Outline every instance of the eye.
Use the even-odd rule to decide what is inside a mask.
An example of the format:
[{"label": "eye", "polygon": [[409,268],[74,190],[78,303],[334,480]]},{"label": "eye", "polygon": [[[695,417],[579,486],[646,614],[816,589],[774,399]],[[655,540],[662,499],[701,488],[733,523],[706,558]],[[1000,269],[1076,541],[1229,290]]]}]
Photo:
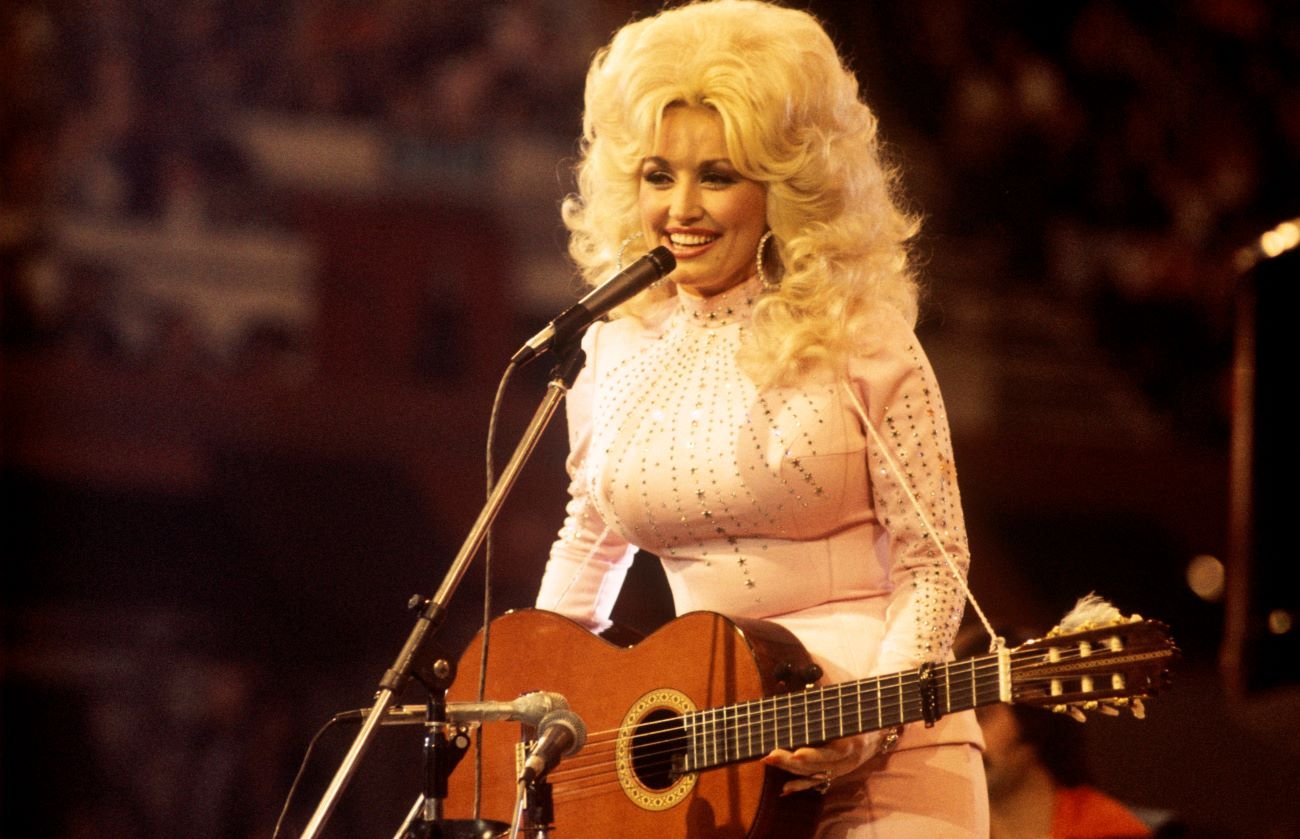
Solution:
[{"label": "eye", "polygon": [[737,176],[722,170],[711,169],[704,171],[701,175],[701,183],[716,187],[723,187],[735,184],[738,180]]},{"label": "eye", "polygon": [[671,185],[673,178],[667,171],[659,168],[645,170],[642,175],[643,181],[651,186],[660,187]]}]

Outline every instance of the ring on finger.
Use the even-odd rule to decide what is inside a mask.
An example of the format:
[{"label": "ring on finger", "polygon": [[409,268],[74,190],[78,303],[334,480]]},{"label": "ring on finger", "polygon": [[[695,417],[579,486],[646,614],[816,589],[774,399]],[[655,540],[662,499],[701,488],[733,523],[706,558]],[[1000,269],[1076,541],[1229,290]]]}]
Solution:
[{"label": "ring on finger", "polygon": [[820,773],[820,782],[815,788],[820,794],[825,795],[829,789],[833,778],[832,772],[827,771],[823,773]]}]

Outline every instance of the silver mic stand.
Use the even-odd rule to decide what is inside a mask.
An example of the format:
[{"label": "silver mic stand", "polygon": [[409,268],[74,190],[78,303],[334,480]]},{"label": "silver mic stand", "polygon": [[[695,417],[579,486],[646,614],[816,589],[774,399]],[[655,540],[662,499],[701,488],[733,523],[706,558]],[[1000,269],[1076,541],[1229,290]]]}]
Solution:
[{"label": "silver mic stand", "polygon": [[465,541],[434,596],[428,599],[412,598],[411,606],[421,610],[415,626],[392,666],[383,675],[372,708],[321,799],[300,839],[316,839],[336,806],[339,798],[355,772],[361,758],[372,742],[376,732],[389,707],[428,656],[427,645],[431,634],[445,621],[448,602],[461,581],[507,496],[585,361],[585,354],[575,340],[551,346],[557,358],[546,393]]}]

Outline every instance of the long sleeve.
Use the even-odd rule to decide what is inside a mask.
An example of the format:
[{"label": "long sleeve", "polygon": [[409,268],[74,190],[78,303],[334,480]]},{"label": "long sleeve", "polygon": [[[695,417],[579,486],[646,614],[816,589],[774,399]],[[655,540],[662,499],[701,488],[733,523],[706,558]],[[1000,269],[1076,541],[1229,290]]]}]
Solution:
[{"label": "long sleeve", "polygon": [[596,348],[601,324],[597,324],[582,339],[588,361],[567,395],[566,404],[570,451],[566,465],[570,480],[569,495],[564,523],[551,549],[536,601],[537,607],[554,611],[576,620],[596,633],[610,627],[610,614],[637,549],[607,526],[590,499],[587,461],[592,431],[594,394],[599,360]]},{"label": "long sleeve", "polygon": [[965,580],[970,559],[946,413],[932,368],[912,330],[899,318],[884,319],[879,351],[854,362],[853,387],[879,437],[866,430],[872,500],[878,520],[887,533],[891,592],[882,647],[875,668],[878,673],[896,672],[947,659],[964,610],[965,590],[954,574]]}]

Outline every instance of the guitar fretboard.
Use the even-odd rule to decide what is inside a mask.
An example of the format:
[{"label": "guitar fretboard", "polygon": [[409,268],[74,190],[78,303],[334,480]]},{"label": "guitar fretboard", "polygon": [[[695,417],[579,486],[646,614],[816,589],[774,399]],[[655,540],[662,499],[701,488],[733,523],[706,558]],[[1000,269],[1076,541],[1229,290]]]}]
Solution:
[{"label": "guitar fretboard", "polygon": [[776,748],[792,749],[926,718],[926,691],[934,701],[932,716],[1001,702],[1009,675],[996,653],[933,667],[927,674],[920,669],[767,697],[762,699],[690,713],[682,718],[687,748],[681,771],[692,772],[756,758]]}]

